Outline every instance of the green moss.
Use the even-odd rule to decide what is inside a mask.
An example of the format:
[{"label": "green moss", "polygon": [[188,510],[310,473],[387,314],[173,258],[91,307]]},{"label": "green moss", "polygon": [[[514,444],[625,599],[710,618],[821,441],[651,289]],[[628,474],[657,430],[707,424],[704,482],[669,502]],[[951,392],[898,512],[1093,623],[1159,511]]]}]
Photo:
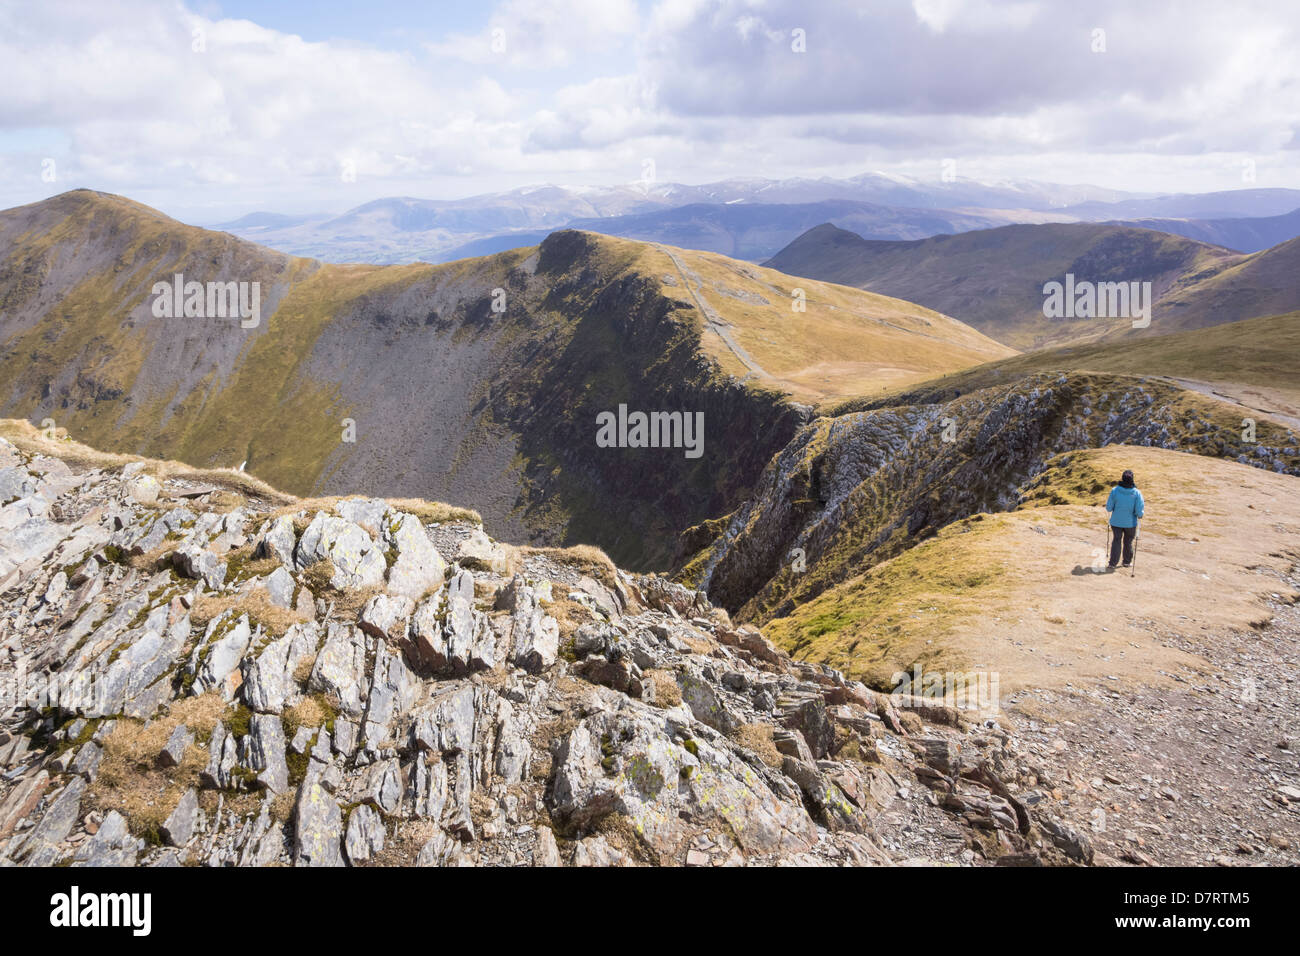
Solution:
[{"label": "green moss", "polygon": [[228,713],[224,720],[228,731],[237,738],[245,737],[250,733],[252,712],[246,705],[241,703],[234,706]]}]

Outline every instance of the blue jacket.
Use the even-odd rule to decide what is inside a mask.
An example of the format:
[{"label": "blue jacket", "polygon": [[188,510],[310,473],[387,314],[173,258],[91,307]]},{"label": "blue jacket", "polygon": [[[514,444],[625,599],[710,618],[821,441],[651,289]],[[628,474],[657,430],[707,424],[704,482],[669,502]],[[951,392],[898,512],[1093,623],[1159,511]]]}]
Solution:
[{"label": "blue jacket", "polygon": [[1106,504],[1106,511],[1111,512],[1110,525],[1119,528],[1130,528],[1135,526],[1138,519],[1142,518],[1144,514],[1144,501],[1141,492],[1135,488],[1127,488],[1117,485],[1111,491]]}]

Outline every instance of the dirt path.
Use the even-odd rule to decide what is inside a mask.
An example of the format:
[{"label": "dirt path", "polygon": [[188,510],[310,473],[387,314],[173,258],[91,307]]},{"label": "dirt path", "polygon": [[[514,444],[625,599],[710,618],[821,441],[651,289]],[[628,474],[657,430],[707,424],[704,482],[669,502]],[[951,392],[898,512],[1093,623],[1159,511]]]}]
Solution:
[{"label": "dirt path", "polygon": [[744,348],[739,345],[729,333],[727,324],[716,311],[703,298],[699,291],[700,281],[698,276],[688,270],[673,250],[665,246],[656,243],[652,244],[671,259],[681,278],[684,286],[705,318],[708,328],[716,334],[743,365],[753,374],[771,380],[777,379],[762,368]]},{"label": "dirt path", "polygon": [[[1300,606],[1274,602],[1272,623],[1262,628],[1219,631],[1153,629],[1153,637],[1163,645],[1204,658],[1214,666],[1214,673],[1179,682],[1174,688],[1117,690],[1100,687],[1021,691],[1006,708],[1018,725],[1027,763],[1039,772],[1041,797],[1092,839],[1102,862],[1172,865],[1300,865]],[[1300,586],[1299,568],[1278,579],[1280,593]]]},{"label": "dirt path", "polygon": [[1281,424],[1300,430],[1300,409],[1285,398],[1267,389],[1238,384],[1209,382],[1182,378],[1168,378],[1168,380],[1183,387],[1241,409],[1247,415],[1256,414],[1263,415]]}]

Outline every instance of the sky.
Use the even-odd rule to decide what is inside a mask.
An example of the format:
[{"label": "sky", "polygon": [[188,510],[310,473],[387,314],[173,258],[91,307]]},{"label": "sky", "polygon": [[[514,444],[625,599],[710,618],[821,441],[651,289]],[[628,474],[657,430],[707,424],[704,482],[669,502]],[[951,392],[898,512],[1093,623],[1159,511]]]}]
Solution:
[{"label": "sky", "polygon": [[457,198],[532,184],[607,185],[643,180],[649,160],[658,180],[695,184],[739,177],[848,176],[874,171],[938,180],[950,159],[960,178],[1084,183],[1137,191],[1205,191],[1248,187],[1300,187],[1300,2],[1258,0],[512,0],[474,2],[275,0],[0,0],[0,208],[23,204],[81,186],[126,195],[190,222],[217,223],[254,211],[339,212],[379,197]]}]

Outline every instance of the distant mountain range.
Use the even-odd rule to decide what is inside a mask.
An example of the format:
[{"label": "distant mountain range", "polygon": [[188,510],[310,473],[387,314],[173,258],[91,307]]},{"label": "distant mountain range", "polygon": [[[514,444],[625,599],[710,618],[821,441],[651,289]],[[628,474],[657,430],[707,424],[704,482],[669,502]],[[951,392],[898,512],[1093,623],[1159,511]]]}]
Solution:
[{"label": "distant mountain range", "polygon": [[1245,217],[1218,219],[1142,219],[1116,223],[1175,234],[1242,252],[1256,252],[1300,236],[1300,208],[1287,213],[1275,216]]},{"label": "distant mountain range", "polygon": [[758,262],[770,257],[810,227],[826,221],[872,239],[908,240],[1017,223],[1174,219],[1168,230],[1247,251],[1292,227],[1286,222],[1261,227],[1256,236],[1246,227],[1185,225],[1183,221],[1282,216],[1300,208],[1300,189],[1247,189],[1195,195],[1138,194],[1091,186],[1074,186],[1026,181],[988,183],[960,178],[948,182],[870,173],[850,178],[732,179],[698,186],[653,182],[593,187],[532,186],[453,201],[400,197],[376,199],[340,214],[288,215],[260,211],[213,227],[288,253],[334,262],[444,262],[536,244],[555,229],[571,228],[713,252]]},{"label": "distant mountain range", "polygon": [[910,238],[1008,223],[1053,218],[1049,211],[1076,204],[1134,198],[1135,194],[1088,186],[1065,186],[1028,182],[986,183],[963,179],[929,182],[905,177],[866,174],[851,178],[732,179],[698,186],[653,182],[594,187],[533,186],[457,200],[435,200],[401,197],[377,199],[338,215],[291,216],[261,212],[212,226],[285,252],[337,262],[442,262],[534,244],[556,228],[577,228],[754,259],[767,258],[811,225],[830,220],[881,238]]}]

